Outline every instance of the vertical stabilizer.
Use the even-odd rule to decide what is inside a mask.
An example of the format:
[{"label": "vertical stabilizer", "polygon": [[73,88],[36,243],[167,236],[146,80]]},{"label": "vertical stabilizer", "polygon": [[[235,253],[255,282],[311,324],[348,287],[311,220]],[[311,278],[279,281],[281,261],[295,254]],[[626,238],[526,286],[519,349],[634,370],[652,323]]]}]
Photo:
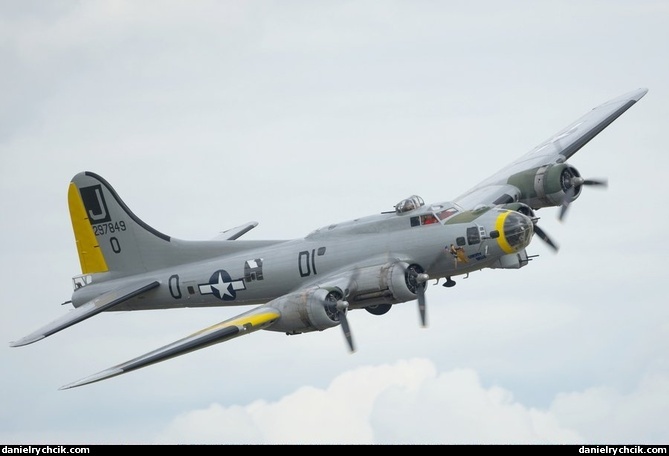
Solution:
[{"label": "vertical stabilizer", "polygon": [[109,278],[144,273],[187,263],[208,260],[224,254],[229,254],[263,246],[272,245],[280,241],[240,241],[236,239],[258,224],[251,222],[231,230],[221,239],[200,241],[196,240],[183,240],[168,236],[156,230],[141,220],[132,212],[106,180],[93,172],[81,172],[72,179],[68,192],[68,201],[72,224],[83,275],[102,273],[109,273]]},{"label": "vertical stabilizer", "polygon": [[131,212],[108,182],[101,177],[91,172],[81,172],[72,179],[68,192],[69,209],[77,248],[83,274],[110,272],[125,274],[141,273],[158,267],[168,261],[166,257],[175,254],[170,238],[147,225]]}]

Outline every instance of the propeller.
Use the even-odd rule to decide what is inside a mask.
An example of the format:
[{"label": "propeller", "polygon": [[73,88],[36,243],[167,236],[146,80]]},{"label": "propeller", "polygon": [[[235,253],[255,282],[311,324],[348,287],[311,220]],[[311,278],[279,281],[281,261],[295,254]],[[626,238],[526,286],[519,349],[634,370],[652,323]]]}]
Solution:
[{"label": "propeller", "polygon": [[570,204],[574,201],[577,194],[577,190],[582,186],[596,186],[607,187],[608,184],[606,180],[584,179],[579,176],[573,176],[562,184],[568,187],[566,191],[560,210],[558,218],[561,222],[563,220]]},{"label": "propeller", "polygon": [[339,300],[336,303],[337,317],[340,322],[344,335],[349,346],[350,352],[355,352],[355,349],[350,328],[347,319],[347,312],[349,305],[347,301]]},{"label": "propeller", "polygon": [[[415,292],[417,298],[421,324],[425,328],[427,324],[426,320],[426,296],[425,298],[426,283],[429,279],[429,275],[423,272],[423,268],[417,264],[405,265],[405,278],[408,288]],[[351,331],[347,317],[347,313],[349,305],[344,296],[337,290],[328,294],[326,298],[326,307],[331,316],[334,314],[334,318],[339,321],[350,350],[350,352],[355,352],[355,346],[353,340]],[[352,282],[357,274],[357,270],[353,277]]]},{"label": "propeller", "polygon": [[344,298],[342,294],[339,290],[332,290],[326,295],[324,302],[325,310],[329,317],[336,321],[339,321],[341,327],[351,352],[355,351],[354,343],[353,343],[351,331],[347,318],[347,312],[349,307],[349,303]]},{"label": "propeller", "polygon": [[415,290],[417,297],[419,313],[422,327],[427,327],[426,310],[425,284],[429,279],[429,275],[423,272],[423,269],[417,265],[412,265],[407,267],[406,275],[408,287]]},{"label": "propeller", "polygon": [[556,252],[559,250],[559,246],[549,237],[543,229],[538,226],[537,222],[539,218],[532,218],[534,232],[550,247]]}]

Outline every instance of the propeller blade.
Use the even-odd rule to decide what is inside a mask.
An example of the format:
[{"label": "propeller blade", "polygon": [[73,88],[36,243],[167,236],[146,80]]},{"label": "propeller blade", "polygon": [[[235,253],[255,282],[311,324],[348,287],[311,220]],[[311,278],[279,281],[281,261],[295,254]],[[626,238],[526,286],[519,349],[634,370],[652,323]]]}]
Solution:
[{"label": "propeller blade", "polygon": [[425,293],[425,289],[423,286],[419,286],[417,290],[418,302],[420,316],[422,328],[427,326],[426,321],[426,310]]},{"label": "propeller blade", "polygon": [[338,318],[340,322],[344,335],[349,346],[350,351],[354,352],[355,350],[350,327],[348,323],[347,316],[348,302],[344,301],[338,301],[337,304]]},{"label": "propeller blade", "polygon": [[542,229],[536,224],[534,224],[534,231],[543,241],[557,252],[559,250],[559,246],[553,242],[543,229]]},{"label": "propeller blade", "polygon": [[426,311],[425,284],[429,279],[429,275],[420,271],[424,270],[418,265],[414,265],[406,267],[405,272],[407,279],[407,284],[411,283],[410,288],[415,288],[418,304],[420,317],[422,326],[426,327]]},{"label": "propeller blade", "polygon": [[572,185],[565,193],[565,197],[562,204],[559,215],[559,220],[562,221],[566,214],[568,208],[570,204],[573,200],[576,190],[576,186]]},{"label": "propeller blade", "polygon": [[422,327],[427,327],[426,314],[426,309],[425,284],[429,279],[429,275],[424,273],[416,273],[417,290],[416,288],[419,311],[421,322]]},{"label": "propeller blade", "polygon": [[609,186],[607,180],[604,180],[587,179],[583,180],[583,185],[594,186],[601,186],[605,187]]}]

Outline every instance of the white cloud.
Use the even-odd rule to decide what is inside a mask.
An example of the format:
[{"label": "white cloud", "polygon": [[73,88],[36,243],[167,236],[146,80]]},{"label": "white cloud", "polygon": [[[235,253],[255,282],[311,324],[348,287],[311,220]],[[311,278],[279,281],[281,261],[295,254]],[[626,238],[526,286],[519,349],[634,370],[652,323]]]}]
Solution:
[{"label": "white cloud", "polygon": [[245,406],[225,406],[215,403],[206,408],[187,412],[177,416],[155,440],[159,443],[236,443],[323,444],[492,443],[573,443],[583,440],[576,431],[561,426],[552,413],[527,407],[515,401],[512,394],[503,388],[482,386],[476,372],[470,369],[456,369],[439,375],[431,360],[414,359],[387,365],[361,367],[337,376],[326,389],[303,387],[274,402],[257,401]]},{"label": "white cloud", "polygon": [[326,388],[302,387],[274,402],[255,401],[247,405],[224,405],[213,403],[205,408],[185,412],[175,417],[155,439],[156,443],[253,444],[596,444],[600,443],[641,444],[664,444],[669,436],[665,425],[669,417],[669,376],[653,375],[644,378],[634,390],[623,393],[609,386],[589,388],[581,392],[559,393],[547,409],[527,406],[515,399],[511,392],[500,386],[484,386],[475,370],[464,368],[438,373],[434,364],[426,359],[411,359],[383,365],[361,367],[339,375]]},{"label": "white cloud", "polygon": [[337,376],[326,389],[303,387],[275,402],[256,401],[246,406],[224,406],[214,403],[206,409],[187,412],[175,418],[165,431],[156,439],[160,443],[291,443],[295,444],[318,443],[373,443],[373,432],[369,422],[375,400],[380,393],[391,387],[396,386],[409,390],[417,388],[426,380],[435,376],[435,369],[431,362],[424,360],[401,361],[391,366],[362,367]]},{"label": "white cloud", "polygon": [[380,396],[372,418],[378,441],[383,443],[480,444],[517,443],[574,443],[580,440],[578,433],[570,429],[562,427],[551,413],[522,405],[515,400],[511,392],[497,386],[487,388],[481,385],[477,372],[469,369],[457,369],[441,374],[435,378],[424,381],[419,389],[409,392],[396,388],[390,389]]}]

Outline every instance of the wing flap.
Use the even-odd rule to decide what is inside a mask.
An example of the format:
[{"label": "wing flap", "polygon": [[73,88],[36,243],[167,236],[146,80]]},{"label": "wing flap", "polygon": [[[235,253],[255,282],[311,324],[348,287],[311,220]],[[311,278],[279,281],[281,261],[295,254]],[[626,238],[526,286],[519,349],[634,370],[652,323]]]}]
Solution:
[{"label": "wing flap", "polygon": [[197,350],[266,328],[276,321],[282,315],[279,311],[266,306],[261,306],[238,316],[204,329],[184,338],[128,361],[72,383],[62,386],[61,390],[68,389],[92,383],[129,372]]},{"label": "wing flap", "polygon": [[68,327],[80,322],[156,287],[160,285],[160,281],[153,281],[148,283],[135,284],[110,291],[72,310],[63,316],[28,335],[16,341],[10,343],[11,348],[30,344],[45,338]]}]

